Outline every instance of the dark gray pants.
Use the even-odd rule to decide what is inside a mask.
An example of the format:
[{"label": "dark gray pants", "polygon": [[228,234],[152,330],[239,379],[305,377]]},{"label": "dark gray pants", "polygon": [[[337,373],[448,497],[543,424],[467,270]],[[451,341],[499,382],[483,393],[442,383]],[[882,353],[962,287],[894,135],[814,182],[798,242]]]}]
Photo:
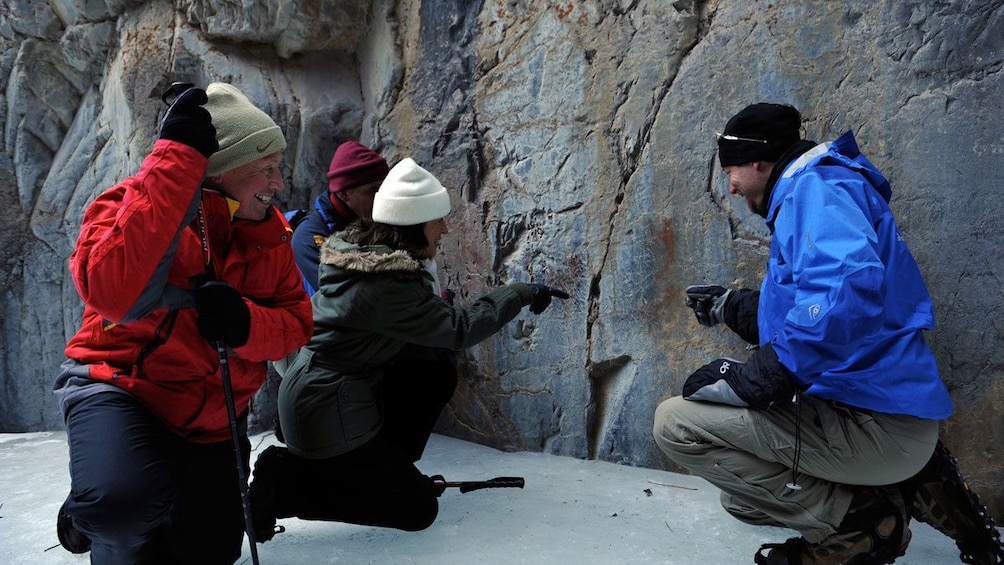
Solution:
[{"label": "dark gray pants", "polygon": [[[803,395],[800,416],[796,414],[793,403],[779,403],[767,411],[671,398],[660,404],[656,410],[653,430],[655,442],[669,458],[720,488],[727,496],[722,499],[730,513],[748,523],[780,523],[798,531],[811,543],[816,543],[834,533],[848,510],[857,485],[889,485],[913,476],[928,462],[938,438],[938,422],[907,416],[860,411]],[[798,427],[800,431],[799,466],[795,479],[801,490],[789,489],[795,455],[795,435]]]},{"label": "dark gray pants", "polygon": [[[274,513],[279,518],[295,516],[302,519],[332,521],[416,531],[429,527],[438,515],[438,494],[430,478],[421,473],[414,463],[420,459],[441,412],[453,395],[457,384],[457,374],[452,361],[423,361],[413,360],[388,369],[381,399],[386,413],[383,427],[373,439],[347,453],[324,459],[305,459],[289,453],[272,461],[273,468],[268,469],[274,494]],[[260,459],[256,466],[256,474],[262,471]]]},{"label": "dark gray pants", "polygon": [[[156,416],[133,396],[115,392],[102,392],[86,398],[70,408],[66,420],[70,457],[71,490],[66,506],[76,529],[92,540],[91,562],[95,564],[179,563],[192,564],[232,564],[240,557],[244,524],[232,441],[204,444],[187,442],[169,432]],[[243,457],[246,465],[251,450],[246,434],[242,434]]]}]

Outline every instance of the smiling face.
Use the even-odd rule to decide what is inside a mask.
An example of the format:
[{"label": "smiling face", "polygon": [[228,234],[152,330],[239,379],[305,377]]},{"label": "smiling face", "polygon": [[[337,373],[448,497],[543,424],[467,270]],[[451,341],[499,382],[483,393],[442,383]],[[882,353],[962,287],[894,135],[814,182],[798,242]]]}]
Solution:
[{"label": "smiling face", "polygon": [[210,179],[213,185],[217,186],[225,195],[238,202],[239,206],[234,216],[238,218],[253,220],[263,220],[271,206],[272,198],[285,189],[280,167],[283,152],[277,152],[220,174]]},{"label": "smiling face", "polygon": [[437,252],[439,242],[442,236],[450,232],[445,218],[446,217],[425,222],[423,230],[428,243],[427,252],[428,259],[434,258]]},{"label": "smiling face", "polygon": [[739,165],[728,166],[723,168],[729,180],[729,193],[743,197],[751,211],[763,217],[767,215],[766,187],[773,164],[760,161],[756,161]]}]

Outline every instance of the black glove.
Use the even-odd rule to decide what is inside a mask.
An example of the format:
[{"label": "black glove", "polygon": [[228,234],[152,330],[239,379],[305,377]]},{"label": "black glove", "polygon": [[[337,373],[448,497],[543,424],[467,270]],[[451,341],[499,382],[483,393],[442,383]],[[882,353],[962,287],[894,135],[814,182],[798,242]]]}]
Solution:
[{"label": "black glove", "polygon": [[696,285],[686,287],[686,305],[694,311],[700,325],[708,327],[724,322],[724,309],[733,291],[720,286],[704,286]]},{"label": "black glove", "polygon": [[[190,87],[175,98],[167,110],[161,122],[159,134],[160,138],[179,142],[194,148],[208,158],[219,149],[216,130],[212,123],[211,115],[203,106],[209,100],[204,89],[194,87]],[[177,90],[178,86],[174,85],[161,97],[166,100],[171,93],[171,89]]]},{"label": "black glove", "polygon": [[532,313],[540,315],[550,304],[553,298],[568,299],[569,295],[562,290],[550,287],[540,284],[527,284],[530,288],[533,298],[529,308]]},{"label": "black glove", "polygon": [[445,491],[446,487],[446,483],[444,475],[433,475],[427,477],[431,482],[433,491],[437,497],[441,496]]},{"label": "black glove", "polygon": [[688,400],[697,400],[743,407],[751,406],[748,402],[740,396],[736,389],[740,388],[740,381],[744,380],[743,370],[744,364],[734,359],[720,358],[702,367],[688,377],[683,388],[683,397]]},{"label": "black glove", "polygon": [[694,372],[686,380],[683,389],[683,397],[688,400],[703,401],[742,407],[765,408],[777,401],[790,399],[798,388],[791,373],[780,363],[771,344],[765,344],[745,363],[726,358],[717,359]]},{"label": "black glove", "polygon": [[197,325],[200,335],[212,342],[221,340],[230,347],[238,347],[247,343],[250,333],[250,311],[238,290],[223,281],[209,281],[195,288],[196,309],[198,314]]}]

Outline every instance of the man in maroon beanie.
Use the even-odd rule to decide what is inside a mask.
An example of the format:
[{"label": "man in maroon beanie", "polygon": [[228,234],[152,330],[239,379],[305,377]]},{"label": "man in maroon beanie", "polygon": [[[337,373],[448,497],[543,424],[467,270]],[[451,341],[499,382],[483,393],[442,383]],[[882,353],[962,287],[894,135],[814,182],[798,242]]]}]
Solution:
[{"label": "man in maroon beanie", "polygon": [[327,176],[329,182],[328,191],[319,195],[315,200],[314,207],[295,228],[292,240],[297,265],[303,276],[305,290],[312,295],[317,288],[318,266],[320,246],[329,235],[344,228],[357,217],[370,217],[376,192],[389,171],[387,161],[371,149],[355,141],[347,141],[337,148],[332,158]]}]

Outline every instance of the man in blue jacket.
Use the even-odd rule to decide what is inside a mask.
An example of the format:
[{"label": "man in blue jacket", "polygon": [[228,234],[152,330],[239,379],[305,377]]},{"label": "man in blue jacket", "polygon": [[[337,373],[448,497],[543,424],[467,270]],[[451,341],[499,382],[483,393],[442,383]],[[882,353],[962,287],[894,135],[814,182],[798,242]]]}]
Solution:
[{"label": "man in blue jacket", "polygon": [[347,141],[338,146],[332,158],[327,176],[329,189],[315,199],[314,206],[294,228],[292,243],[298,268],[303,276],[305,289],[310,296],[317,288],[318,266],[321,246],[326,238],[335,232],[343,229],[352,221],[359,217],[370,217],[376,192],[389,171],[389,167],[385,159],[368,147],[355,141]]},{"label": "man in blue jacket", "polygon": [[[930,503],[932,494],[921,483],[937,490],[943,482],[929,463],[938,444],[939,421],[953,414],[952,402],[922,333],[934,326],[932,302],[917,265],[899,231],[888,203],[892,194],[888,181],[859,151],[851,131],[826,144],[801,139],[801,115],[791,106],[762,103],[748,106],[730,119],[718,140],[720,162],[729,179],[729,193],[743,197],[752,211],[765,218],[772,237],[766,275],[759,291],[711,286],[689,286],[687,303],[705,327],[723,322],[757,350],[746,363],[718,358],[687,378],[681,395],[664,401],[655,412],[654,439],[670,459],[721,488],[724,509],[746,523],[790,527],[802,536],[762,547],[754,561],[770,564],[892,563],[907,550],[910,515],[935,522],[913,503],[914,496]],[[958,524],[933,524],[959,540]],[[970,508],[953,515],[973,518]]]}]

